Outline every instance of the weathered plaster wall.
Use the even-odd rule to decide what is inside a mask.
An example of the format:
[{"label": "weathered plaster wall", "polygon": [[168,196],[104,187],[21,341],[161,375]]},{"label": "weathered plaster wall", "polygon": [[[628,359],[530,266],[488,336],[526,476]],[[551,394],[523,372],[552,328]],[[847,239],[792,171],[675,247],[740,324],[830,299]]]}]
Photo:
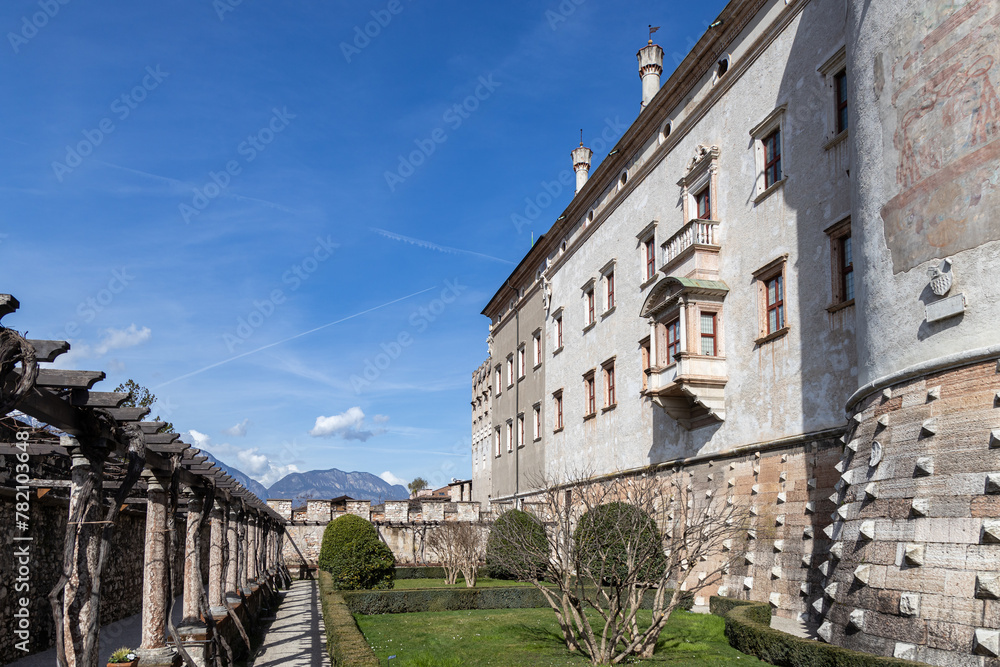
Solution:
[{"label": "weathered plaster wall", "polygon": [[491,492],[492,476],[492,446],[491,442],[492,424],[492,391],[490,374],[492,366],[491,359],[487,358],[472,375],[471,411],[472,415],[472,489],[473,499],[481,503],[486,503]]},{"label": "weathered plaster wall", "polygon": [[[492,332],[491,360],[494,367],[501,364],[503,377],[501,393],[492,395],[492,429],[502,427],[500,455],[496,457],[491,440],[488,459],[491,463],[491,494],[493,498],[501,498],[538,488],[538,474],[544,467],[546,432],[538,442],[533,439],[533,405],[540,402],[543,424],[548,411],[545,374],[547,357],[543,340],[542,365],[534,366],[532,333],[537,330],[544,330],[544,315],[542,291],[537,283],[530,288],[517,306],[517,313],[510,311]],[[526,352],[525,378],[519,380],[517,350],[523,344]],[[518,445],[517,416],[520,412],[524,417],[525,443]],[[514,451],[507,451],[507,420],[511,420],[510,427],[514,429]],[[514,379],[508,378],[507,355],[513,355]],[[489,379],[493,383],[493,371]]]},{"label": "weathered plaster wall", "polygon": [[[858,285],[858,302],[866,316],[859,319],[858,348],[861,385],[917,364],[930,363],[950,355],[969,355],[980,349],[1000,344],[996,323],[1000,318],[1000,284],[995,275],[1000,258],[1000,101],[1000,33],[997,2],[976,1],[945,3],[917,0],[906,2],[850,1],[848,61],[851,73],[851,139],[856,157],[853,178],[858,255],[863,255],[864,270]],[[954,282],[949,295],[965,294],[965,313],[939,322],[926,322],[925,306],[941,300],[928,288],[928,271],[946,258],[953,259]]]},{"label": "weathered plaster wall", "polygon": [[[551,408],[546,416],[546,471],[555,478],[585,468],[602,473],[843,426],[843,404],[857,385],[854,351],[854,307],[828,313],[832,298],[830,239],[822,230],[850,215],[846,144],[825,148],[833,106],[825,77],[817,70],[843,46],[843,10],[834,3],[769,3],[764,20],[748,27],[740,48],[763,36],[770,24],[792,17],[744,73],[736,56],[728,76],[715,86],[730,86],[700,117],[694,110],[712,91],[664,117],[690,117],[691,126],[676,122],[664,149],[654,136],[629,168],[630,180],[619,195],[610,194],[591,229],[581,223],[571,236],[587,240],[552,258],[553,310],[563,307],[565,350],[553,356],[554,324],[547,318],[546,393],[564,390],[565,430],[554,434]],[[683,219],[678,182],[699,145],[720,146],[718,191],[713,206],[721,231],[720,277],[729,287],[720,322],[721,352],[727,360],[726,421],[689,432],[640,394],[642,384],[640,340],[649,335],[649,326],[638,314],[652,284],[643,285],[643,262],[637,233],[656,220],[656,249],[688,221]],[[767,198],[754,205],[757,169],[749,130],[785,103],[783,167],[787,182]],[[776,340],[757,345],[759,300],[752,272],[785,253],[788,257],[786,274],[789,333]],[[582,286],[612,259],[616,262],[616,309],[585,331]],[[584,372],[596,368],[599,398],[602,394],[601,363],[616,358],[617,407],[584,422]],[[640,181],[641,171],[655,164]]]}]

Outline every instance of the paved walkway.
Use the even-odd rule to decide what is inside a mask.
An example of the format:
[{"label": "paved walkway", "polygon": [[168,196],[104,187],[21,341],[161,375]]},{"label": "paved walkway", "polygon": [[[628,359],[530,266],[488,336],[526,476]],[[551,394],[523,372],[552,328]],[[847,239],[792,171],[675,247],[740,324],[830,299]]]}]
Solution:
[{"label": "paved walkway", "polygon": [[266,632],[262,646],[251,663],[252,667],[331,667],[330,663],[319,599],[318,583],[314,580],[294,581],[290,589],[281,593],[282,600],[277,610],[276,617]]}]

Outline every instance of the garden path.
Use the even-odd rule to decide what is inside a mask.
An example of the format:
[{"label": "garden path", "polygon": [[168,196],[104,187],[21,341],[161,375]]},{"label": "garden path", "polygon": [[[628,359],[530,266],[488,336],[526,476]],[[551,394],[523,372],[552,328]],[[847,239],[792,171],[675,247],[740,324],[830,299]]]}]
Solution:
[{"label": "garden path", "polygon": [[314,580],[294,581],[290,589],[281,593],[283,599],[278,607],[275,619],[267,629],[262,645],[251,663],[251,667],[330,667],[330,663],[319,597],[318,581]]}]

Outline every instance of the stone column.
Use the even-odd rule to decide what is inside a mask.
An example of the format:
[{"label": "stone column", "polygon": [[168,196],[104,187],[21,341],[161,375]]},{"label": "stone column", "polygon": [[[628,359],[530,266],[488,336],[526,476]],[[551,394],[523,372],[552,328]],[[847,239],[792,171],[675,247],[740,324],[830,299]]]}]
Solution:
[{"label": "stone column", "polygon": [[245,541],[247,548],[247,573],[246,571],[247,582],[251,584],[257,580],[257,559],[256,554],[258,534],[258,519],[255,513],[251,513],[247,521],[247,538]]},{"label": "stone column", "polygon": [[226,596],[234,603],[239,600],[239,533],[238,529],[239,519],[239,511],[235,502],[230,502],[228,509],[227,535],[228,561],[225,586]]},{"label": "stone column", "polygon": [[204,499],[201,490],[187,487],[184,494],[188,497],[184,568],[183,599],[183,614],[182,625],[187,626],[198,625],[202,622],[199,610],[199,604],[202,582],[199,526],[204,508]]},{"label": "stone column", "polygon": [[147,484],[147,491],[142,611],[142,641],[137,653],[141,658],[144,665],[165,665],[173,663],[174,650],[167,646],[165,629],[169,603],[167,595],[167,584],[170,568],[166,522],[167,482],[146,469],[142,474]]},{"label": "stone column", "polygon": [[248,513],[244,507],[238,524],[237,547],[239,555],[238,570],[238,585],[244,595],[248,595],[250,591],[248,584],[247,567],[247,549],[248,531],[247,527]]},{"label": "stone column", "polygon": [[211,511],[211,529],[209,577],[209,604],[212,609],[222,608],[225,582],[223,578],[223,567],[224,551],[226,504],[224,500],[217,497]]}]

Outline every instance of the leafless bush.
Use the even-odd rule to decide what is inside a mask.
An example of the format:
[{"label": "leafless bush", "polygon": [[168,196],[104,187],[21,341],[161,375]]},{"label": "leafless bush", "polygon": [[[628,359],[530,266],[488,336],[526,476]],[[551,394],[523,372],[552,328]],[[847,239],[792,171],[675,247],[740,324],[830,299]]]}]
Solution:
[{"label": "leafless bush", "polygon": [[477,580],[479,566],[483,559],[485,548],[485,542],[482,526],[469,522],[444,522],[428,533],[426,544],[436,554],[446,572],[446,583],[450,585],[456,583],[458,573],[462,573],[468,587],[474,587]]},{"label": "leafless bush", "polygon": [[[531,530],[494,528],[494,539],[500,539],[505,569],[539,589],[555,612],[568,649],[582,651],[595,664],[616,664],[630,656],[651,657],[662,629],[684,596],[718,582],[732,552],[726,552],[723,542],[737,537],[747,524],[746,511],[708,493],[696,498],[690,473],[684,472],[654,474],[650,472],[591,482],[586,475],[575,475],[570,484],[556,486],[543,480],[535,488],[546,488],[536,503],[526,503],[524,509],[546,528],[544,542]],[[642,605],[652,611],[649,622],[640,622],[638,611]]]}]

